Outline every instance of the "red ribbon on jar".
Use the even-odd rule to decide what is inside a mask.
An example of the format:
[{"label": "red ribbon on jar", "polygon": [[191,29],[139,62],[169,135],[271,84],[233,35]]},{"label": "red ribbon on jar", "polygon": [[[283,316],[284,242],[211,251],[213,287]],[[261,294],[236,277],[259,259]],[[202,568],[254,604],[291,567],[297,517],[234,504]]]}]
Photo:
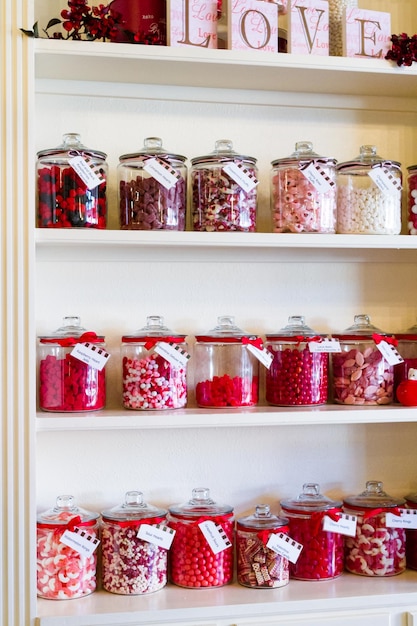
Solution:
[{"label": "red ribbon on jar", "polygon": [[343,512],[341,508],[331,508],[324,511],[314,512],[311,517],[313,524],[314,530],[314,534],[318,534],[321,529],[324,517],[327,516],[333,521],[335,522],[339,521],[340,517]]},{"label": "red ribbon on jar", "polygon": [[77,337],[50,338],[42,338],[40,343],[51,343],[60,345],[62,347],[68,347],[73,346],[79,343],[97,343],[102,341],[102,338],[98,337],[95,332],[84,332],[81,336]]},{"label": "red ribbon on jar", "polygon": [[245,337],[247,336],[241,338],[243,339],[241,340],[243,345],[251,345],[261,350],[263,349],[263,343],[262,338],[258,337]]},{"label": "red ribbon on jar", "polygon": [[158,343],[162,342],[163,343],[181,343],[185,340],[181,337],[154,337],[156,338],[152,338],[148,339],[144,345],[146,350],[150,350],[151,349]]},{"label": "red ribbon on jar", "polygon": [[143,518],[139,520],[128,520],[122,521],[109,519],[103,517],[103,521],[116,525],[121,528],[139,528],[143,524],[156,525],[167,521],[165,517],[147,518]]},{"label": "red ribbon on jar", "polygon": [[398,345],[398,341],[394,337],[386,336],[375,333],[371,336],[377,345],[383,341],[391,345],[396,346]]},{"label": "red ribbon on jar", "polygon": [[293,338],[297,340],[297,344],[295,345],[299,346],[302,343],[318,342],[319,344],[323,339],[323,337],[319,336],[310,337],[300,336],[296,336]]},{"label": "red ribbon on jar", "polygon": [[56,523],[38,523],[37,528],[52,529],[58,530],[64,532],[67,530],[72,531],[77,527],[81,527],[94,526],[98,521],[95,519],[83,522],[81,516],[75,516],[69,520],[66,524],[60,524],[58,519]]},{"label": "red ribbon on jar", "polygon": [[382,513],[391,513],[396,516],[401,516],[402,514],[401,509],[398,507],[393,507],[385,508],[379,507],[381,508],[372,509],[368,511],[366,511],[363,515],[363,520],[367,520],[378,515]]},{"label": "red ribbon on jar", "polygon": [[270,535],[274,534],[287,533],[289,532],[289,527],[287,526],[283,526],[277,529],[268,529],[260,531],[257,532],[257,537],[261,540],[264,545],[266,545],[269,539]]}]

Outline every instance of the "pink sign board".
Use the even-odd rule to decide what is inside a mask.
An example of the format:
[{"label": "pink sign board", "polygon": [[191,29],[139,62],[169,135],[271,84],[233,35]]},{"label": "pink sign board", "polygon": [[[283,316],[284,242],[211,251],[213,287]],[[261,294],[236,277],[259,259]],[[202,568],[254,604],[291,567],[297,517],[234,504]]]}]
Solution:
[{"label": "pink sign board", "polygon": [[352,8],[346,9],[345,18],[343,24],[343,41],[344,55],[348,57],[363,57],[384,58],[391,45],[391,17],[390,13],[373,11],[362,9]]},{"label": "pink sign board", "polygon": [[265,52],[278,52],[278,8],[277,4],[261,0],[230,0],[228,7],[228,45],[229,49],[251,50],[259,50]]},{"label": "pink sign board", "polygon": [[288,52],[295,54],[304,54],[326,56],[329,54],[329,3],[325,0],[292,0],[290,9],[288,12],[289,34],[288,39]]},{"label": "pink sign board", "polygon": [[188,46],[193,46],[209,48],[217,48],[217,1],[205,0],[170,0],[168,10],[168,45],[173,47]]}]

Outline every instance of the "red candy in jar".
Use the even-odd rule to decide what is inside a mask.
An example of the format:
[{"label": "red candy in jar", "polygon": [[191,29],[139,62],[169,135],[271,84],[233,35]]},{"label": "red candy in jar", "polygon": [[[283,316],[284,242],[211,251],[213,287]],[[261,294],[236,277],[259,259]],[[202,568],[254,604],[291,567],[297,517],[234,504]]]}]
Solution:
[{"label": "red candy in jar", "polygon": [[192,492],[192,498],[186,503],[169,507],[169,526],[176,531],[170,553],[170,582],[182,587],[193,588],[210,588],[222,586],[231,582],[233,578],[234,548],[234,527],[233,508],[228,505],[221,505],[211,499],[209,489],[205,488],[195,488]]},{"label": "red candy in jar", "polygon": [[[406,567],[410,569],[417,570],[417,528],[406,528]],[[414,519],[417,519],[417,493],[413,493],[405,496],[406,506],[407,508],[415,511],[415,517],[413,516]]]},{"label": "red candy in jar", "polygon": [[345,546],[345,567],[350,573],[366,576],[391,576],[399,574],[405,570],[406,564],[406,532],[404,528],[388,527],[386,523],[386,513],[400,514],[398,507],[404,505],[405,501],[403,498],[394,498],[384,492],[382,482],[369,480],[366,484],[366,490],[358,495],[345,498],[343,504],[343,508],[346,513],[357,516],[356,537],[346,537]]},{"label": "red candy in jar", "polygon": [[105,590],[116,594],[127,595],[136,595],[152,593],[163,588],[167,584],[168,553],[163,536],[164,530],[158,526],[166,522],[167,511],[144,502],[143,495],[140,491],[130,491],[125,494],[125,500],[123,504],[102,512],[101,542],[102,548],[102,583]]},{"label": "red candy in jar", "polygon": [[[99,529],[98,519],[99,515],[77,507],[73,496],[63,495],[57,498],[55,507],[39,514],[37,520],[37,593],[39,597],[56,600],[64,600],[83,597],[95,591],[97,582],[96,572],[97,566],[97,552]],[[81,535],[85,535],[85,540],[89,550],[78,551],[77,546],[81,540]],[[70,541],[65,541],[68,533]]]},{"label": "red candy in jar", "polygon": [[327,353],[318,351],[322,337],[305,324],[304,317],[300,316],[291,316],[288,321],[288,325],[276,333],[267,334],[265,346],[273,356],[271,366],[266,371],[265,383],[266,387],[266,399],[269,404],[281,406],[305,406],[326,404],[328,395],[328,372],[329,358]]},{"label": "red candy in jar", "polygon": [[417,235],[417,165],[413,165],[408,167],[407,168],[408,174],[407,178],[408,188],[407,204],[408,208],[408,223],[407,221],[408,233],[411,235]]},{"label": "red candy in jar", "polygon": [[184,407],[187,402],[187,380],[186,375],[187,363],[189,356],[186,350],[185,336],[176,334],[165,326],[163,318],[159,316],[148,316],[146,326],[132,335],[126,335],[122,337],[122,371],[123,393],[123,406],[128,409],[140,410],[175,409]]},{"label": "red candy in jar", "polygon": [[121,26],[116,25],[117,33],[116,37],[112,38],[113,42],[136,43],[150,45],[166,45],[166,0],[142,0],[139,2],[136,0],[112,0],[109,5],[110,10],[120,14],[123,21]]},{"label": "red candy in jar", "polygon": [[417,406],[417,369],[410,368],[408,372],[408,379],[401,382],[398,387],[396,391],[397,398],[400,403],[405,406]]},{"label": "red candy in jar", "polygon": [[333,334],[333,338],[338,339],[340,344],[341,352],[332,354],[333,377],[333,397],[335,403],[349,405],[384,405],[392,403],[394,395],[394,366],[390,365],[378,348],[378,344],[383,340],[389,343],[393,343],[393,339],[371,324],[370,318],[366,315],[361,314],[355,316],[353,325],[340,334]]},{"label": "red candy in jar", "polygon": [[187,169],[185,163],[187,157],[169,152],[163,147],[161,138],[155,137],[145,138],[143,149],[135,153],[121,155],[118,167],[118,177],[119,187],[118,192],[120,223],[121,229],[134,230],[164,230],[181,231],[185,230],[187,199],[186,195],[187,185]]},{"label": "red candy in jar", "polygon": [[417,369],[417,324],[408,329],[394,334],[397,341],[397,349],[403,360],[402,362],[395,365],[394,368],[394,395],[400,403],[397,392],[398,387],[403,381],[407,381],[410,369]]},{"label": "red candy in jar", "polygon": [[194,231],[206,231],[211,232],[230,231],[256,232],[257,206],[257,177],[256,158],[240,155],[233,150],[233,143],[229,140],[218,140],[215,144],[215,150],[209,155],[193,158],[191,172],[192,204],[192,226]]},{"label": "red candy in jar", "polygon": [[337,161],[333,158],[323,157],[314,152],[312,142],[296,142],[295,152],[286,158],[274,160],[272,164],[271,191],[271,206],[273,225],[273,232],[284,233],[336,233],[336,172],[335,168]]},{"label": "red candy in jar", "polygon": [[[104,337],[100,336],[81,327],[79,317],[68,316],[64,318],[62,326],[51,335],[39,337],[38,354],[39,378],[39,406],[41,410],[60,412],[77,412],[98,410],[104,408],[106,401],[106,387],[105,362],[109,356],[105,349]],[[87,360],[81,360],[79,352],[80,346],[86,355],[90,355]]]},{"label": "red candy in jar", "polygon": [[238,519],[236,526],[237,578],[239,584],[253,588],[275,588],[287,585],[289,581],[289,561],[267,545],[272,534],[288,533],[288,519],[271,514],[269,505],[259,504],[252,515]]},{"label": "red candy in jar", "polygon": [[260,339],[247,334],[235,325],[233,316],[220,316],[216,327],[204,335],[197,335],[194,351],[196,400],[198,406],[214,408],[252,406],[257,404],[259,393],[259,362],[247,346],[252,342],[259,343]]},{"label": "red candy in jar", "polygon": [[336,519],[340,516],[342,502],[329,499],[320,493],[320,486],[315,483],[305,483],[303,487],[303,492],[295,498],[281,501],[281,506],[284,514],[289,520],[289,536],[303,546],[300,555],[295,563],[290,563],[290,576],[295,579],[302,580],[323,580],[335,578],[342,573],[344,556],[343,549],[343,535],[328,531],[323,529],[324,517],[329,516]]},{"label": "red candy in jar", "polygon": [[55,148],[38,151],[37,174],[37,227],[42,228],[76,228],[85,227],[90,228],[105,229],[107,224],[107,199],[106,192],[108,168],[105,153],[87,148],[81,142],[80,134],[72,133],[64,135],[62,144]]}]

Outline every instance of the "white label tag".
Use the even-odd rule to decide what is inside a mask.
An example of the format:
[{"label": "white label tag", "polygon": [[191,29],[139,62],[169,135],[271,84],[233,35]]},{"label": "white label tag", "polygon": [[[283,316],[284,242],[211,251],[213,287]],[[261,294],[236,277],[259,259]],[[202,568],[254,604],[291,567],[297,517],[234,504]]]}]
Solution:
[{"label": "white label tag", "polygon": [[260,349],[250,344],[245,344],[247,348],[268,370],[270,368],[273,360],[273,354],[265,349]]},{"label": "white label tag", "polygon": [[103,369],[111,355],[103,349],[94,344],[87,342],[85,343],[80,343],[76,344],[71,352],[71,356],[100,371]]},{"label": "white label tag", "polygon": [[104,178],[98,175],[90,161],[84,158],[80,154],[68,160],[69,165],[71,166],[85,184],[90,191],[104,182]]},{"label": "white label tag", "polygon": [[173,541],[176,531],[170,527],[160,524],[153,525],[147,524],[141,524],[138,531],[137,536],[138,538],[153,544],[164,549],[169,550]]},{"label": "white label tag", "polygon": [[399,528],[417,529],[417,510],[413,509],[400,509],[401,513],[401,516],[395,515],[391,513],[386,513],[386,527]]},{"label": "white label tag", "polygon": [[326,338],[319,342],[315,342],[313,341],[308,343],[310,353],[340,353],[341,351],[340,344],[339,340],[331,338]]},{"label": "white label tag", "polygon": [[245,192],[249,192],[253,190],[259,182],[252,172],[246,168],[243,164],[233,163],[235,162],[230,162],[223,167],[223,169]]},{"label": "white label tag", "polygon": [[299,543],[292,539],[287,535],[283,533],[276,534],[271,534],[267,543],[267,547],[277,553],[286,558],[292,563],[296,563],[300,555],[303,546]]},{"label": "white label tag", "polygon": [[372,179],[379,189],[386,195],[399,194],[402,188],[401,182],[399,178],[395,177],[386,169],[380,167],[371,169],[368,173],[368,176]]},{"label": "white label tag", "polygon": [[61,535],[60,542],[71,548],[82,556],[86,558],[90,557],[98,546],[100,542],[98,538],[79,528],[75,528],[74,531],[67,530]]},{"label": "white label tag", "polygon": [[180,177],[178,173],[167,163],[160,159],[154,158],[150,158],[145,161],[143,169],[167,189],[170,189],[176,185]]},{"label": "white label tag", "polygon": [[326,514],[323,518],[323,530],[352,537],[356,536],[357,517],[353,515],[344,514],[340,514],[340,518],[336,521],[332,519]]},{"label": "white label tag", "polygon": [[384,340],[381,340],[376,346],[383,356],[389,365],[395,365],[403,362],[404,360],[400,355],[394,346],[388,343]]},{"label": "white label tag", "polygon": [[210,520],[205,521],[200,523],[199,526],[203,534],[213,553],[217,554],[226,549],[231,547],[232,545],[222,527],[218,524]]},{"label": "white label tag", "polygon": [[331,190],[335,183],[330,179],[328,175],[325,171],[318,163],[311,162],[306,166],[301,166],[300,169],[303,174],[307,179],[315,188],[318,192],[322,193],[326,193]]},{"label": "white label tag", "polygon": [[186,366],[189,359],[190,355],[178,345],[170,342],[159,342],[155,345],[154,350],[155,352],[167,360],[172,366],[182,368]]}]

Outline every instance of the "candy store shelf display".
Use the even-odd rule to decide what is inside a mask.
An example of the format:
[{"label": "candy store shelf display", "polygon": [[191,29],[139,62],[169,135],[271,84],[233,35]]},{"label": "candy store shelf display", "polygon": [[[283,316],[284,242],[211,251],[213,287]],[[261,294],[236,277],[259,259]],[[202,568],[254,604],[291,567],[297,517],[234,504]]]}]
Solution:
[{"label": "candy store shelf display", "polygon": [[[324,494],[333,498],[357,492],[370,479],[382,480],[390,494],[401,495],[417,491],[415,460],[417,430],[415,409],[395,405],[368,409],[327,406],[312,411],[261,406],[249,411],[194,410],[192,400],[188,408],[169,412],[122,411],[120,400],[119,337],[139,327],[147,315],[163,315],[168,326],[191,336],[211,327],[217,315],[234,314],[237,325],[261,336],[283,327],[290,315],[304,315],[310,326],[323,333],[345,329],[357,313],[368,313],[376,325],[392,333],[412,326],[417,320],[417,244],[412,236],[278,235],[270,232],[269,179],[272,160],[290,154],[296,141],[312,141],[318,152],[345,161],[363,144],[376,145],[380,153],[407,166],[417,163],[416,67],[398,68],[383,60],[331,58],[318,61],[307,57],[83,42],[34,40],[21,36],[18,29],[33,23],[34,6],[26,0],[8,1],[6,15],[16,22],[0,24],[10,42],[10,72],[3,75],[7,126],[3,150],[2,186],[10,211],[3,211],[2,284],[7,303],[3,312],[3,362],[9,365],[3,388],[3,447],[4,543],[8,550],[1,590],[10,600],[1,606],[3,623],[15,626],[169,624],[216,626],[274,624],[358,626],[362,624],[400,626],[414,619],[417,611],[416,574],[410,571],[386,580],[370,580],[346,574],[334,581],[318,584],[292,581],[283,589],[254,591],[235,585],[202,592],[168,587],[148,597],[122,597],[100,591],[70,602],[37,600],[34,556],[36,512],[46,510],[59,494],[73,494],[80,506],[92,511],[105,510],[129,489],[142,489],[159,507],[183,501],[193,487],[206,486],[220,500],[234,505],[236,516],[246,515],[262,500],[277,514],[279,500],[299,492],[303,482],[318,481]],[[160,136],[168,149],[191,158],[209,152],[217,139],[230,139],[242,152],[259,158],[259,233],[121,232],[117,224],[115,171],[120,155],[137,151],[148,136]],[[108,153],[109,229],[104,231],[35,229],[34,165],[37,151],[58,144],[65,132],[79,132],[87,144]],[[110,354],[107,409],[94,414],[40,414],[36,407],[36,337],[58,326],[64,315],[80,315],[84,325],[104,334]]]}]

